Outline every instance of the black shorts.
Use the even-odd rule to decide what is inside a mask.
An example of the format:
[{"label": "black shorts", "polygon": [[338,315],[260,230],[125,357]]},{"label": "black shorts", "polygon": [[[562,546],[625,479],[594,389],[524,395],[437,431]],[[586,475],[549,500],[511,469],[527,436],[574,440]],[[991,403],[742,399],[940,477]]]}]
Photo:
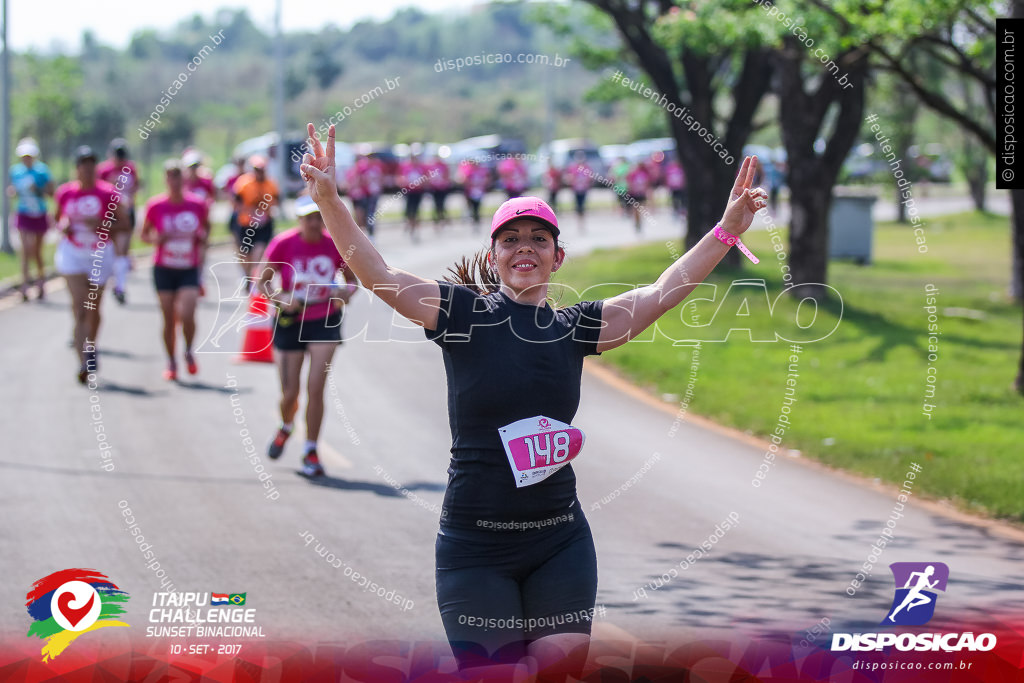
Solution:
[{"label": "black shorts", "polygon": [[576,213],[581,216],[584,215],[585,209],[585,205],[587,194],[587,190],[582,192],[575,192],[575,199]]},{"label": "black shorts", "polygon": [[341,323],[343,316],[342,311],[336,311],[324,318],[308,320],[300,320],[297,315],[278,314],[273,336],[273,347],[281,351],[305,351],[308,343],[341,343]]},{"label": "black shorts", "polygon": [[156,292],[175,292],[182,288],[189,287],[199,287],[199,268],[183,268],[183,269],[154,265],[153,268],[153,276]]},{"label": "black shorts", "polygon": [[409,192],[406,196],[406,201],[405,214],[407,218],[412,219],[418,218],[419,209],[423,196],[423,192]]},{"label": "black shorts", "polygon": [[273,239],[274,226],[273,218],[268,218],[267,222],[261,226],[253,226],[250,224],[239,224],[236,217],[237,232],[236,236],[239,246],[261,244],[265,246]]},{"label": "black shorts", "polygon": [[597,589],[597,561],[591,530],[578,503],[571,512],[573,520],[538,529],[503,531],[492,530],[461,532],[442,528],[435,542],[437,599],[444,628],[460,668],[519,661],[526,653],[526,647],[532,640],[558,633],[590,633]]}]

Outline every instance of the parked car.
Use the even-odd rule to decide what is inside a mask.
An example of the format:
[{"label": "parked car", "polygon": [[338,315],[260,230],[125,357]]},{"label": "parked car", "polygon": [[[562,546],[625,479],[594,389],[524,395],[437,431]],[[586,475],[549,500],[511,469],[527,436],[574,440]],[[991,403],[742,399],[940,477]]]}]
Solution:
[{"label": "parked car", "polygon": [[530,177],[535,184],[539,184],[544,173],[552,162],[559,169],[564,170],[575,158],[577,152],[582,152],[586,158],[586,162],[594,173],[603,175],[607,167],[598,147],[593,143],[583,138],[569,138],[551,141],[550,145],[544,143],[539,147],[535,156],[530,163]]},{"label": "parked car", "polygon": [[[256,153],[268,159],[268,175],[278,183],[282,193],[287,196],[296,196],[306,187],[299,170],[305,149],[306,136],[298,134],[289,135],[285,141],[285,152],[286,166],[284,179],[279,178],[278,160],[278,135],[275,131],[243,141],[236,146],[233,152],[233,156],[247,159]],[[354,162],[354,158],[348,145],[344,143],[336,143],[336,162],[338,167],[347,166]]]},{"label": "parked car", "polygon": [[616,161],[621,158],[628,158],[629,154],[629,144],[610,144],[608,145],[602,145],[599,149],[599,154],[601,157],[603,165],[606,170],[611,168]]},{"label": "parked car", "polygon": [[449,145],[451,153],[447,160],[454,169],[464,160],[472,158],[488,168],[490,179],[489,190],[497,186],[497,178],[496,167],[501,160],[518,155],[522,157],[526,157],[526,147],[522,140],[494,134],[464,139]]}]

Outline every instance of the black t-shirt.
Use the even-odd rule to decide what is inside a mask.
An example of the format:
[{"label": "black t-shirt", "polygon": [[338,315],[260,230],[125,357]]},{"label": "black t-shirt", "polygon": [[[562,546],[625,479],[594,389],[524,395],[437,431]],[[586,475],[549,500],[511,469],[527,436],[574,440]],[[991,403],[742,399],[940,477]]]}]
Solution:
[{"label": "black t-shirt", "polygon": [[521,419],[542,416],[571,424],[579,405],[583,358],[597,352],[603,301],[587,301],[562,309],[518,303],[500,292],[482,296],[465,287],[439,281],[441,301],[436,329],[424,333],[442,348],[447,378],[449,415],[453,444],[442,522],[446,526],[480,529],[486,522],[533,521],[560,516],[576,505],[575,476],[569,464],[539,483],[518,489],[497,429]]}]

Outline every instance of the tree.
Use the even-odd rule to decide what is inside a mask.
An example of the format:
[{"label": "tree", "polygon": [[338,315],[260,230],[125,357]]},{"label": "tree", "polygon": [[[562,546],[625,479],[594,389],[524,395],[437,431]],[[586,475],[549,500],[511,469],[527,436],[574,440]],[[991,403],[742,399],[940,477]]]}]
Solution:
[{"label": "tree", "polygon": [[77,60],[62,55],[50,58],[30,54],[24,56],[29,86],[23,95],[13,100],[13,105],[20,120],[27,122],[20,128],[38,139],[42,158],[51,159],[56,155],[63,157],[68,153],[71,142],[79,133],[82,128],[77,112],[80,104],[79,91],[82,80],[82,74]]},{"label": "tree", "polygon": [[854,42],[825,14],[811,11],[797,3],[781,0],[770,7],[777,12],[773,17],[787,17],[773,22],[779,31],[781,46],[772,52],[778,76],[779,120],[783,142],[786,149],[791,212],[789,265],[794,285],[802,285],[799,295],[823,300],[827,293],[828,233],[833,190],[844,162],[857,139],[863,119],[869,53]]},{"label": "tree", "polygon": [[336,61],[332,53],[323,42],[318,40],[313,47],[310,58],[310,70],[320,90],[327,90],[344,71],[342,64]]},{"label": "tree", "polygon": [[[851,31],[860,32],[865,46],[877,59],[881,67],[899,77],[919,98],[922,103],[955,123],[963,130],[976,138],[992,156],[998,154],[995,63],[996,35],[996,5],[989,3],[967,0],[889,0],[880,8],[878,1],[852,0],[805,0],[823,11],[829,13]],[[954,76],[974,84],[985,106],[980,108],[973,97],[959,98],[958,90],[931,82],[908,66],[907,56],[916,52],[923,53],[946,66]],[[1012,294],[1024,306],[1020,283],[1024,280],[1024,190],[1011,190],[1013,247]],[[1024,394],[1024,337],[1014,387],[1017,392]],[[1010,0],[1009,14],[1015,18],[1024,18],[1024,0]],[[864,11],[873,7],[884,11]]]},{"label": "tree", "polygon": [[613,0],[585,0],[612,18],[631,54],[670,106],[685,108],[701,128],[668,112],[667,116],[689,184],[689,223],[697,229],[687,231],[687,248],[692,247],[713,224],[730,190],[736,166],[724,164],[712,144],[720,138],[734,158],[739,158],[752,132],[766,124],[755,122],[755,116],[774,79],[779,101],[779,122],[788,158],[792,213],[789,261],[794,284],[810,285],[799,290],[802,296],[825,297],[827,277],[827,230],[832,191],[844,161],[859,133],[864,103],[864,84],[868,69],[868,53],[843,33],[829,15],[811,7],[807,21],[835,56],[825,67],[809,58],[807,29],[800,30],[803,17],[794,23],[797,8],[807,14],[808,6],[785,0],[776,3],[727,0],[715,3],[682,0],[678,5],[668,2],[633,3]]},{"label": "tree", "polygon": [[[874,91],[872,111],[891,140],[892,146],[899,158],[909,160],[908,151],[914,142],[917,119],[920,107],[916,96],[906,88],[900,80],[888,74],[878,74]],[[901,200],[901,189],[893,184],[894,197],[897,209],[897,222],[907,223],[906,206]],[[889,176],[887,167],[882,173]]]},{"label": "tree", "polygon": [[[712,228],[728,198],[743,150],[755,126],[754,116],[771,83],[772,64],[764,47],[766,33],[762,30],[749,0],[729,0],[717,3],[695,3],[685,11],[663,1],[584,0],[611,18],[632,58],[650,80],[650,86],[663,97],[668,122],[688,181],[688,229],[685,237],[687,249],[694,245]],[[735,250],[728,255],[728,263],[739,263]],[[726,114],[725,101],[732,105]]]}]

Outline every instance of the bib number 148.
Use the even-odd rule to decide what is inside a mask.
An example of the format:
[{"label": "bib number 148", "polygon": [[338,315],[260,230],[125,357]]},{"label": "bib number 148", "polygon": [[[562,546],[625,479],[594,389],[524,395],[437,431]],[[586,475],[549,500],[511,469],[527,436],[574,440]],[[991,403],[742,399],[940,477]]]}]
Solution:
[{"label": "bib number 148", "polygon": [[564,462],[569,454],[570,435],[566,432],[560,430],[559,432],[539,434],[523,439],[529,452],[531,468],[538,466],[538,458],[544,458],[543,466]]}]

